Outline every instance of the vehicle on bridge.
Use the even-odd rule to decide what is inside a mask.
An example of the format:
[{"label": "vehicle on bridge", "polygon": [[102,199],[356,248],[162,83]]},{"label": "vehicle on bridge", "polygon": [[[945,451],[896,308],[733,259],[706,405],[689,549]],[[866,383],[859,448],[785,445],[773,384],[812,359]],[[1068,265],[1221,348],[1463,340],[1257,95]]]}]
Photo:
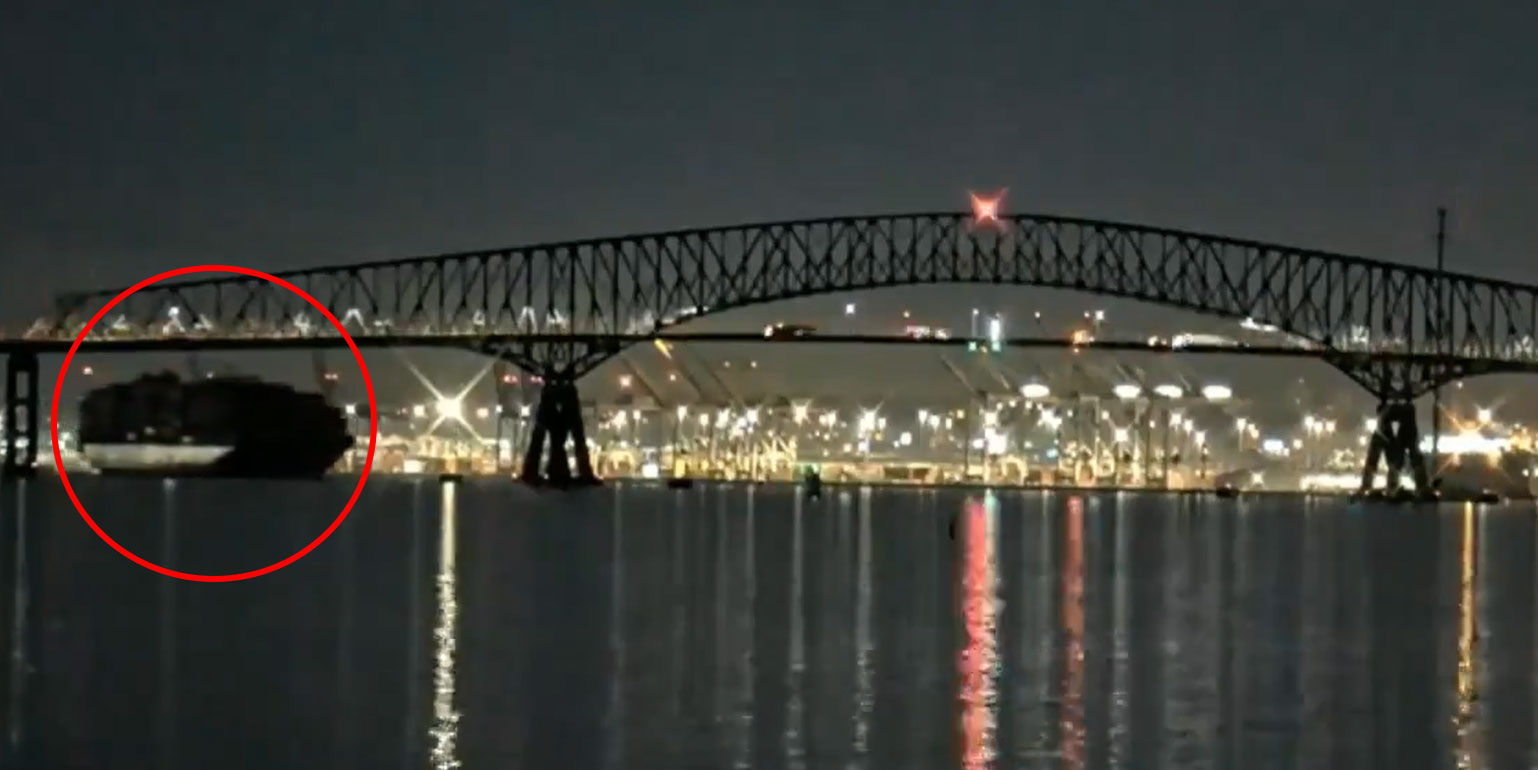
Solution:
[{"label": "vehicle on bridge", "polygon": [[103,474],[136,474],[162,476],[216,476],[270,478],[319,477],[332,468],[354,442],[342,411],[326,402],[320,394],[300,392],[291,387],[250,378],[229,376],[182,382],[175,374],[163,373],[94,389],[85,396],[80,407],[79,448],[88,463]]},{"label": "vehicle on bridge", "polygon": [[941,327],[932,327],[927,325],[917,324],[911,324],[905,327],[904,335],[914,339],[949,339],[950,333],[948,329]]},{"label": "vehicle on bridge", "polygon": [[1200,333],[1182,333],[1170,338],[1170,348],[1179,349],[1189,346],[1197,345],[1208,347],[1240,347],[1241,343],[1228,337],[1220,335]]},{"label": "vehicle on bridge", "polygon": [[781,322],[773,324],[766,325],[764,329],[764,337],[768,339],[792,339],[810,336],[816,332],[816,326],[805,324],[789,324]]}]

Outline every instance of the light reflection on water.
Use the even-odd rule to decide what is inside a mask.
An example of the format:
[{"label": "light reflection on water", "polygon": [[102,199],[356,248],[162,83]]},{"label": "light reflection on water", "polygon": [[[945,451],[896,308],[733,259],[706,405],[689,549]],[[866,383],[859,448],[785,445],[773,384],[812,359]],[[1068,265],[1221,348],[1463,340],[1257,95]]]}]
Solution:
[{"label": "light reflection on water", "polygon": [[1084,672],[1084,626],[1083,499],[1074,495],[1067,502],[1061,581],[1062,591],[1062,625],[1064,637],[1064,678],[1060,744],[1065,767],[1083,768],[1085,735],[1083,702]]},{"label": "light reflection on water", "polygon": [[963,734],[962,763],[965,770],[981,770],[990,766],[996,755],[994,742],[997,663],[996,615],[998,602],[995,551],[997,501],[991,494],[984,500],[968,500],[963,515],[963,550],[961,579],[963,595],[962,609],[965,639],[959,658]]},{"label": "light reflection on water", "polygon": [[457,512],[456,499],[457,483],[443,484],[441,497],[440,538],[437,584],[438,617],[434,632],[434,688],[433,723],[429,731],[432,740],[430,760],[435,770],[450,770],[460,766],[457,744],[460,718],[455,702],[458,601],[456,590],[457,537],[456,528]]},{"label": "light reflection on water", "polygon": [[[4,585],[6,634],[7,749],[45,767],[510,767],[963,768],[1028,767],[1305,768],[1534,766],[1535,513],[1530,507],[1359,508],[1321,501],[1223,500],[1002,491],[979,497],[944,491],[840,490],[810,501],[782,487],[609,488],[563,497],[477,480],[449,486],[388,480],[371,485],[338,535],[291,568],[252,582],[215,586],[165,581],[125,561],[94,538],[55,490],[35,484],[0,496],[0,575],[28,574],[30,585]],[[184,482],[165,488],[86,481],[83,493],[142,503],[98,518],[126,545],[190,571],[227,572],[229,561],[265,563],[326,525],[322,513],[351,489]]]}]

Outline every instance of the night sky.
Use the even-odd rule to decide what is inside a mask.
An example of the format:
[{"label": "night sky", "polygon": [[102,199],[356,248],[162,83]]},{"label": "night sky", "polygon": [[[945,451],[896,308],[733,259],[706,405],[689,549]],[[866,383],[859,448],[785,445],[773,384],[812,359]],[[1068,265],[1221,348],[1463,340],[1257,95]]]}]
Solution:
[{"label": "night sky", "polygon": [[[1170,0],[1154,3],[1051,2],[710,2],[560,3],[252,2],[166,1],[144,4],[9,0],[0,9],[0,313],[8,327],[40,313],[46,296],[63,289],[120,285],[184,263],[229,262],[270,270],[569,238],[815,216],[964,208],[966,189],[1011,188],[1005,211],[1050,212],[1186,228],[1424,264],[1431,263],[1435,207],[1453,209],[1449,268],[1538,283],[1538,3],[1401,0],[1250,2]],[[922,313],[962,316],[968,295],[952,288],[905,295]],[[1058,294],[1030,300],[1077,311],[1089,300]]]}]

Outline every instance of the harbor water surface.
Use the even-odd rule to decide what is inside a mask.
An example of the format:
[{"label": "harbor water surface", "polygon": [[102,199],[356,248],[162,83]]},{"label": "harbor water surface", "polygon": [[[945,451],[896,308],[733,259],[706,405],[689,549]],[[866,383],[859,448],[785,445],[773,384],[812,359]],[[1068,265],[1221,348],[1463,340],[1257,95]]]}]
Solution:
[{"label": "harbor water surface", "polygon": [[[453,483],[384,477],[370,481],[351,516],[315,551],[282,571],[237,583],[193,583],[155,575],[113,551],[87,528],[53,478],[0,487],[6,585],[6,766],[60,768],[1038,768],[1355,768],[1528,767],[1534,764],[1535,509],[1531,506],[1371,507],[1334,500],[1171,497],[1154,494],[829,488],[815,501],[786,486],[701,486],[683,491],[628,483],[574,493],[539,493],[499,479]],[[308,483],[78,479],[80,498],[108,533],[141,557],[190,573],[223,574],[258,568],[291,554],[325,529],[353,490],[348,478]]]}]

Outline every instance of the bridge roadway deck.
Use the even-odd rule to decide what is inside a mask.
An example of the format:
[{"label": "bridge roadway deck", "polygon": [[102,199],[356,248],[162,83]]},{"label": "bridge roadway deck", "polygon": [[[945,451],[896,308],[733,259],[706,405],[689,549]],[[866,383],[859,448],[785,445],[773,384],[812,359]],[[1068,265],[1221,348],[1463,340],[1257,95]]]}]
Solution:
[{"label": "bridge roadway deck", "polygon": [[[989,341],[968,338],[918,339],[903,336],[818,334],[795,338],[768,338],[758,333],[706,332],[605,335],[596,334],[522,333],[363,334],[352,337],[359,348],[424,347],[475,350],[489,353],[501,346],[568,343],[625,347],[659,340],[671,343],[734,343],[790,345],[872,345],[964,349],[973,344],[986,351]],[[1446,356],[1395,351],[1339,350],[1288,345],[1268,346],[1208,344],[1176,345],[1129,340],[1100,340],[1076,343],[1066,338],[1016,337],[1001,340],[1004,349],[1034,349],[1194,355],[1220,355],[1411,362],[1450,362]],[[346,348],[346,343],[337,335],[278,337],[219,337],[173,336],[155,339],[90,339],[81,343],[78,353],[304,350]],[[0,339],[0,356],[14,353],[61,354],[68,351],[72,342],[60,339]],[[1516,365],[1510,368],[1538,372],[1538,362]]]}]

